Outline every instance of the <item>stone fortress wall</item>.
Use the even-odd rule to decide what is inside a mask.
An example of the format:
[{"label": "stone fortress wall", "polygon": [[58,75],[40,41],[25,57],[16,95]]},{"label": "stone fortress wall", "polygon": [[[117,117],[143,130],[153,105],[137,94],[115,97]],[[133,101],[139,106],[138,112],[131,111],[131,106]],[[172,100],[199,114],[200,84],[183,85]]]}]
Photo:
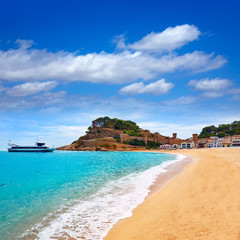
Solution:
[{"label": "stone fortress wall", "polygon": [[90,140],[83,140],[83,145],[86,146],[92,146],[96,145],[96,141],[100,138],[104,138],[109,140],[109,138],[117,138],[119,139],[121,143],[125,142],[129,142],[132,140],[144,141],[146,145],[148,141],[152,141],[156,143],[163,144],[169,144],[171,145],[176,144],[180,145],[180,144],[186,140],[184,140],[177,138],[177,133],[173,133],[173,137],[164,136],[158,133],[159,132],[153,133],[152,133],[148,130],[141,130],[140,133],[144,136],[140,137],[134,136],[129,136],[128,134],[124,134],[122,130],[114,130],[116,129],[98,127],[96,122],[94,121],[93,120],[92,127],[92,128],[89,134]]}]

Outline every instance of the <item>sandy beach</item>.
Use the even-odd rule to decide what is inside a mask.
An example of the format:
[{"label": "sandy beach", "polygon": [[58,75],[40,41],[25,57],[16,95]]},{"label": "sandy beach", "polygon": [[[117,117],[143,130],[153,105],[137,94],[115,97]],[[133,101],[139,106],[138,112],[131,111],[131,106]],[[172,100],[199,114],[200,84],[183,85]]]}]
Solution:
[{"label": "sandy beach", "polygon": [[218,149],[206,149],[178,150],[170,153],[183,154],[194,159],[194,161],[186,166],[183,171],[163,187],[159,184],[160,190],[156,191],[134,210],[132,216],[119,222],[112,228],[103,240],[151,240],[159,239],[164,240],[196,240],[200,239],[205,240],[227,240],[240,239],[240,148],[220,148]]}]

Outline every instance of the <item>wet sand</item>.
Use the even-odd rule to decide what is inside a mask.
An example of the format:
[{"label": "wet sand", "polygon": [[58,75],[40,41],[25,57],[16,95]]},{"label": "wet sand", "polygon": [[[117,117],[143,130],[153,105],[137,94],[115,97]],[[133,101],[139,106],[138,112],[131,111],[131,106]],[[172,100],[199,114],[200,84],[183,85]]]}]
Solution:
[{"label": "wet sand", "polygon": [[150,187],[149,189],[150,191],[148,195],[148,197],[152,197],[154,194],[160,190],[169,182],[175,177],[183,171],[185,167],[186,166],[192,162],[193,160],[192,158],[185,156],[186,157],[182,160],[178,162],[171,164],[168,166],[164,168],[164,169],[168,170],[166,172],[160,173],[154,183]]},{"label": "wet sand", "polygon": [[183,171],[172,180],[157,179],[155,189],[151,189],[153,193],[146,200],[133,211],[133,216],[118,222],[108,233],[104,240],[175,240],[191,240],[225,240],[240,239],[240,148],[223,148],[219,149],[205,149],[183,150],[171,151],[171,153],[180,153],[191,157],[195,160],[185,167]]}]

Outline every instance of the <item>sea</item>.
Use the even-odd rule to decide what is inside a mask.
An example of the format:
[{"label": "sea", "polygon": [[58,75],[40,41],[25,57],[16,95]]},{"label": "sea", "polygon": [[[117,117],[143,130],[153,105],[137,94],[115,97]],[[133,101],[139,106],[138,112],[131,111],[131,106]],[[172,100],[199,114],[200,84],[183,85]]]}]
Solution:
[{"label": "sea", "polygon": [[43,240],[62,239],[77,239],[98,240],[102,239],[113,225],[121,219],[131,216],[132,210],[146,199],[149,192],[149,188],[154,182],[159,174],[166,171],[169,165],[182,160],[183,157],[170,154],[142,152],[86,152],[56,151],[52,153],[10,153],[6,151],[0,151],[0,240],[29,240],[36,239]]}]

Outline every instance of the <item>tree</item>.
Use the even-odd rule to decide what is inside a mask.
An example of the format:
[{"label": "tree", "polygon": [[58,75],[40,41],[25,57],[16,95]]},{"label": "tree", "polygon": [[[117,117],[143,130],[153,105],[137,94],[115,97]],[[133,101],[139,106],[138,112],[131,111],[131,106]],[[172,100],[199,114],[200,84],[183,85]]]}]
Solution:
[{"label": "tree", "polygon": [[199,138],[206,138],[212,136],[216,136],[223,137],[226,135],[239,135],[240,133],[240,121],[234,121],[233,123],[229,124],[221,124],[217,127],[216,127],[213,125],[205,127],[204,127],[199,135]]},{"label": "tree", "polygon": [[123,130],[127,131],[125,133],[134,135],[134,134],[138,133],[140,129],[138,125],[134,122],[129,120],[123,120],[115,118],[112,119],[106,116],[105,117],[101,117],[96,119],[97,125],[100,127],[108,128],[112,128],[118,130]]}]

